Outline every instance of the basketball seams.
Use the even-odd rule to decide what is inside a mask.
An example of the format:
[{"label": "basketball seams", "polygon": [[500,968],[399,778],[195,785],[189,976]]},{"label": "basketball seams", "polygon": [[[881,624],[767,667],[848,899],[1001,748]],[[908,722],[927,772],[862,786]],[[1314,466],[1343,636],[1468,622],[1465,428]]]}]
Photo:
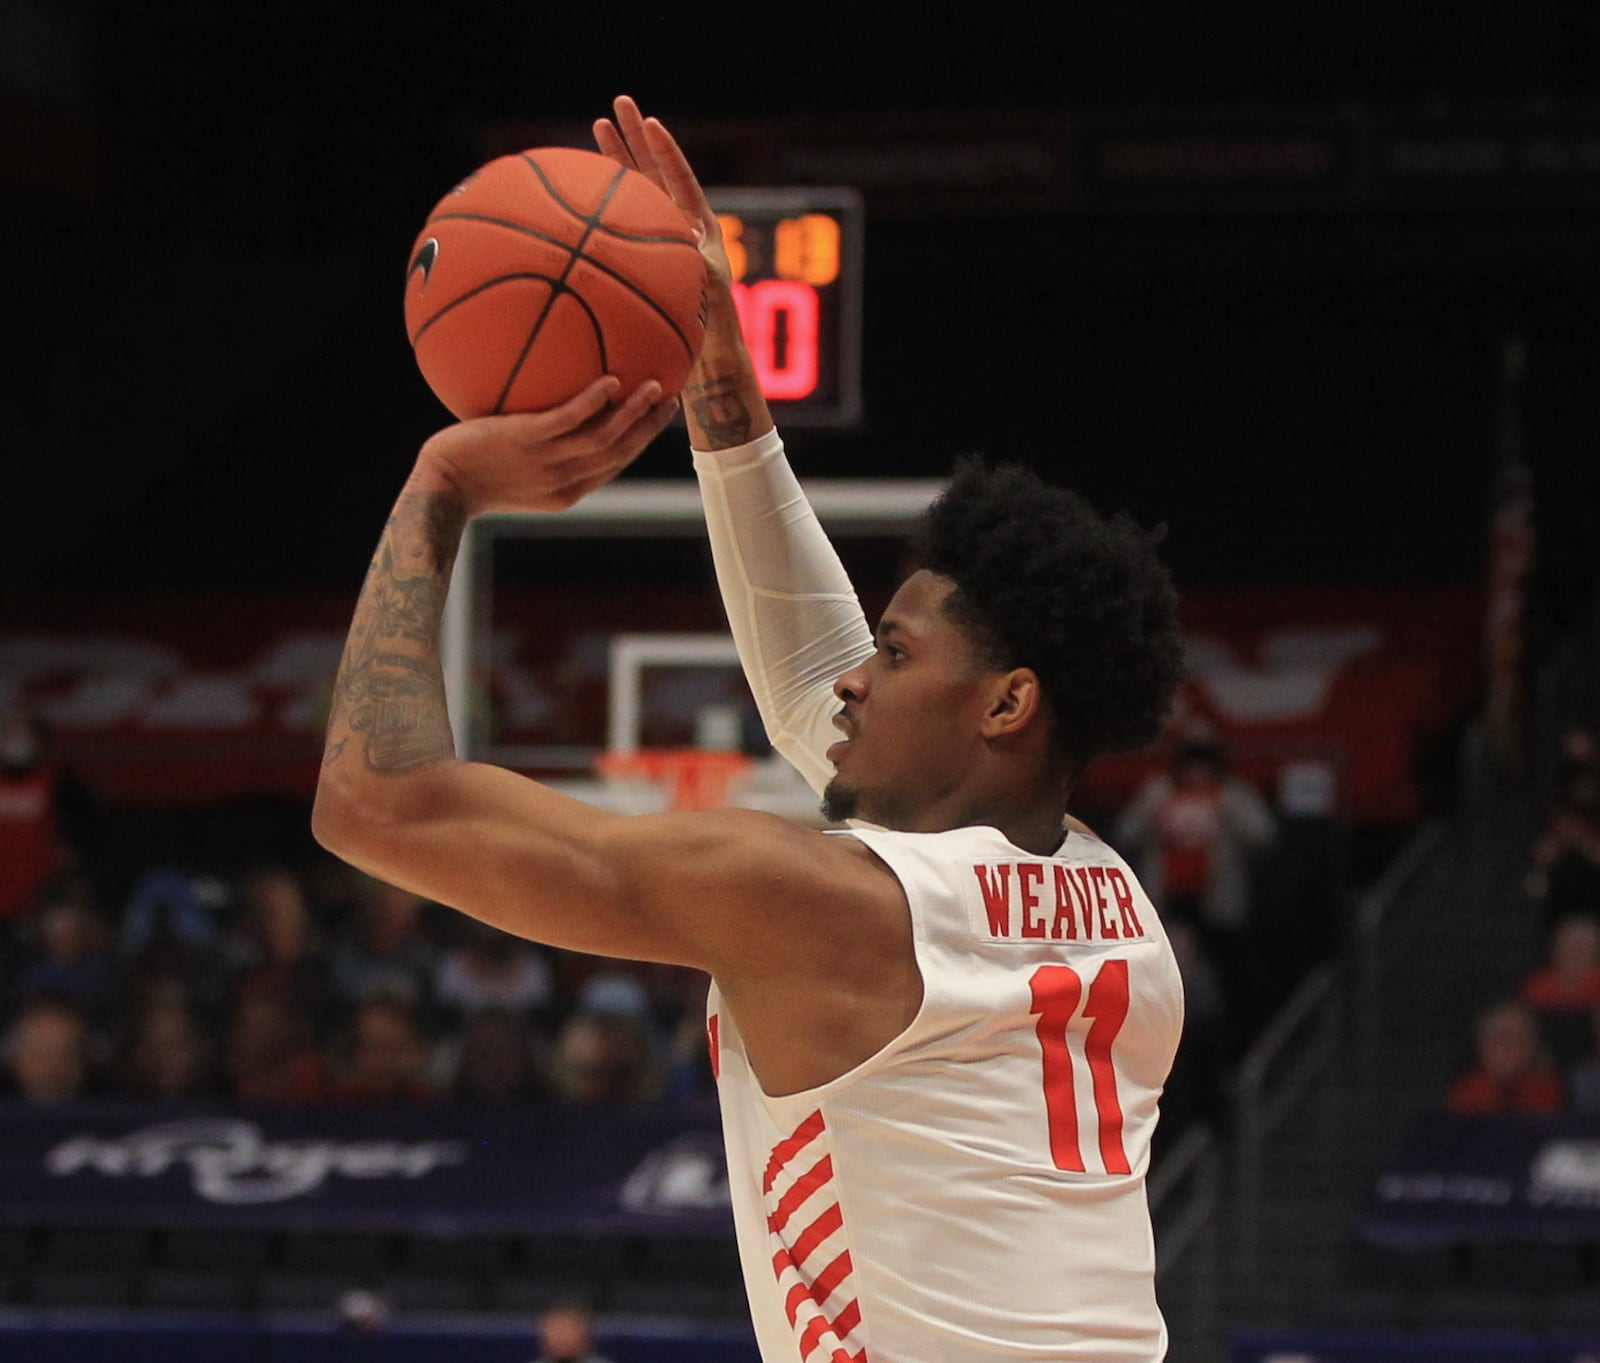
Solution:
[{"label": "basketball seams", "polygon": [[[566,211],[579,217],[586,227],[577,243],[567,248],[571,253],[559,279],[553,284],[550,296],[532,326],[522,349],[513,365],[493,410],[497,413],[502,411],[525,362],[554,306],[556,298],[565,293],[574,293],[565,282],[583,254],[583,249],[600,217],[614,196],[626,173],[620,166],[607,186],[593,215],[578,215],[573,207],[561,198],[543,169],[525,153],[520,158],[532,168],[553,201]],[[604,337],[602,328],[598,342],[604,355]]]},{"label": "basketball seams", "polygon": [[425,333],[444,315],[477,296],[500,284],[525,280],[530,280],[551,285],[553,297],[561,291],[559,280],[552,276],[529,271],[501,275],[481,282],[465,293],[438,308],[418,329],[410,339],[414,348]]},{"label": "basketball seams", "polygon": [[[676,340],[691,361],[695,353],[688,317],[680,324],[673,311],[682,300],[676,282],[660,302],[646,290],[666,281],[636,282],[627,272],[634,267],[634,256],[653,256],[656,250],[678,248],[700,252],[693,237],[673,232],[631,231],[603,222],[604,214],[616,211],[625,221],[643,214],[642,226],[659,224],[661,209],[651,209],[646,197],[631,196],[633,172],[609,162],[605,174],[597,166],[567,187],[589,199],[600,189],[594,209],[585,213],[551,178],[565,171],[565,161],[547,168],[532,154],[518,155],[535,176],[544,194],[544,209],[537,208],[537,190],[529,210],[536,221],[543,216],[543,225],[533,225],[508,203],[496,214],[492,202],[482,205],[488,212],[472,212],[470,202],[452,211],[448,202],[439,205],[424,225],[424,236],[431,228],[444,232],[446,242],[454,230],[442,226],[451,221],[481,224],[489,233],[479,241],[490,262],[495,254],[501,255],[504,272],[476,282],[448,302],[432,301],[437,305],[411,338],[412,347],[421,347],[435,323],[500,285],[520,282],[543,287],[547,292],[534,317],[523,323],[528,328],[512,363],[491,411],[504,412],[530,358],[540,349],[543,331],[576,327],[576,313],[564,322],[556,301],[564,294],[570,295],[582,313],[589,331],[589,343],[597,348],[601,372],[608,372],[613,358],[627,368],[633,352],[624,344],[621,356],[613,357],[606,337],[609,316],[620,326],[629,309],[643,305]],[[495,248],[492,238],[497,231],[511,232],[532,244],[562,252],[562,256],[545,261],[518,261],[508,244]],[[515,322],[501,343],[501,355],[518,346]],[[588,253],[592,241],[604,255],[619,255],[615,265]],[[681,255],[677,266],[659,268],[676,270],[675,281],[686,283]],[[512,182],[501,181],[505,192],[515,197]],[[665,343],[665,333],[654,343],[658,349]],[[491,373],[481,371],[481,377],[493,382]],[[534,268],[519,270],[514,267],[525,263]],[[502,216],[507,209],[519,216]]]},{"label": "basketball seams", "polygon": [[[499,227],[531,237],[568,251],[574,249],[570,243],[514,220],[467,212],[435,213],[428,219],[424,229],[440,221],[472,221]],[[698,246],[693,239],[669,235],[654,235],[626,233],[602,223],[591,225],[591,231],[585,235],[603,235],[612,240],[647,245],[670,246],[675,245],[698,251]]]}]

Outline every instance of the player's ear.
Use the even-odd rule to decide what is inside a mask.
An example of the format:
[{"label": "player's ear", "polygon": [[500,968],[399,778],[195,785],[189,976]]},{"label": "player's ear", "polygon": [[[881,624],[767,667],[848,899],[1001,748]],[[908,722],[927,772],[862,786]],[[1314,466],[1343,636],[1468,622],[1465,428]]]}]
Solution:
[{"label": "player's ear", "polygon": [[1015,736],[1031,726],[1044,720],[1044,697],[1038,675],[1031,668],[1015,668],[995,676],[981,726],[984,737],[991,739],[1002,739]]}]

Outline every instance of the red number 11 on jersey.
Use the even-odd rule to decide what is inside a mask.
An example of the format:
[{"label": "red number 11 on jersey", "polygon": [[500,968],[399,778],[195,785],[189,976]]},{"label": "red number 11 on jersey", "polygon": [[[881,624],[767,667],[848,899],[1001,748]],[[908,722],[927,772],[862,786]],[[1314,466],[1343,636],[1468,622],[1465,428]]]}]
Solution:
[{"label": "red number 11 on jersey", "polygon": [[[1082,978],[1072,966],[1044,965],[1031,975],[1032,1014],[1038,1017],[1037,1030],[1043,1057],[1043,1084],[1052,1157],[1057,1168],[1082,1173],[1086,1168],[1079,1138],[1073,1058],[1067,1043],[1068,1029],[1083,996]],[[1126,1017],[1129,1004],[1128,962],[1124,959],[1106,959],[1090,986],[1083,1013],[1091,1021],[1083,1046],[1097,1115],[1099,1151],[1107,1174],[1128,1174],[1131,1170],[1122,1144],[1123,1118],[1110,1049]]]}]

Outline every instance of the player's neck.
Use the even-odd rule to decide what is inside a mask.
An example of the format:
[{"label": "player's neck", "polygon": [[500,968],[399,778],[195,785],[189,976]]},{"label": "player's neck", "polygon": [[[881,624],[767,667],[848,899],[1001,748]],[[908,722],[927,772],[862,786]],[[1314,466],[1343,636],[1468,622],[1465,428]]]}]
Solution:
[{"label": "player's neck", "polygon": [[1016,847],[1039,856],[1049,856],[1059,849],[1065,835],[1066,800],[1053,798],[1026,802],[997,798],[936,803],[908,818],[895,821],[891,826],[903,832],[941,832],[960,827],[981,826],[993,827]]}]

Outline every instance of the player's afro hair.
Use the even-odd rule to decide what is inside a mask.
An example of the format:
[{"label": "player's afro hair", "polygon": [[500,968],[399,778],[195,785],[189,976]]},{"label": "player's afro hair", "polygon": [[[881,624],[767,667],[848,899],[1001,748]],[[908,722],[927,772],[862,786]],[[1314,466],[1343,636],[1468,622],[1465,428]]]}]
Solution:
[{"label": "player's afro hair", "polygon": [[1184,665],[1176,592],[1155,548],[1156,538],[1123,514],[1102,517],[1079,494],[1047,484],[1027,469],[1010,465],[990,467],[977,458],[964,457],[921,524],[917,547],[922,566],[955,582],[946,607],[999,668],[1025,666],[1037,672],[1054,718],[1053,740],[1058,758],[1075,773],[1096,755],[1141,747],[1155,738],[1169,710]]}]

